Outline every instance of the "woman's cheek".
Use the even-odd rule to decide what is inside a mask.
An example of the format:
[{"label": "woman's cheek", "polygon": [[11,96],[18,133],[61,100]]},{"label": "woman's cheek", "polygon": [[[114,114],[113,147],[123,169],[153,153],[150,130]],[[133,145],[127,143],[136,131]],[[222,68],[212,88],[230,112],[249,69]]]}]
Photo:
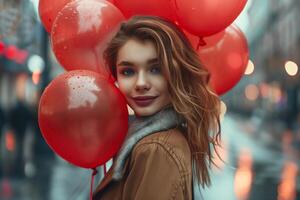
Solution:
[{"label": "woman's cheek", "polygon": [[125,81],[118,81],[119,88],[121,92],[122,94],[123,92],[123,95],[127,97],[128,96],[130,92],[130,88],[131,88],[129,84],[130,83],[128,83]]}]

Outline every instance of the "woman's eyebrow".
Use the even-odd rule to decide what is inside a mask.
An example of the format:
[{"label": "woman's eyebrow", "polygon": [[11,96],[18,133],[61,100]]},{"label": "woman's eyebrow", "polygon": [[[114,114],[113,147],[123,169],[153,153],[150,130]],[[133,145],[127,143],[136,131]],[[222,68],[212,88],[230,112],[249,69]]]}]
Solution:
[{"label": "woman's eyebrow", "polygon": [[121,61],[121,62],[116,65],[118,66],[134,66],[134,64],[128,61]]},{"label": "woman's eyebrow", "polygon": [[158,63],[158,58],[155,58],[148,60],[147,63],[148,64]]},{"label": "woman's eyebrow", "polygon": [[[135,64],[129,61],[121,61],[121,62],[116,65],[118,66],[135,66]],[[154,59],[149,59],[147,62],[148,65],[153,64],[159,63],[158,62],[158,58],[152,58]]]}]

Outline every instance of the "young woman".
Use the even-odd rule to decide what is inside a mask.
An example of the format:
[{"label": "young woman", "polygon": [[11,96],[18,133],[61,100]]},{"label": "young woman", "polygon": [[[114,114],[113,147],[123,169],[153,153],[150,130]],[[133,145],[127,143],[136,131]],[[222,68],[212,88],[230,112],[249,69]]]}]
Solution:
[{"label": "young woman", "polygon": [[137,16],[124,23],[105,51],[105,56],[107,63],[116,79],[120,90],[126,98],[129,105],[135,113],[136,118],[130,124],[128,135],[121,149],[114,159],[112,166],[94,193],[93,199],[116,200],[153,200],[182,199],[186,200],[193,199],[193,179],[203,186],[210,184],[208,169],[212,160],[211,147],[215,147],[220,135],[220,126],[219,119],[220,101],[217,95],[208,87],[209,73],[201,64],[196,53],[184,35],[176,25],[159,17]]}]

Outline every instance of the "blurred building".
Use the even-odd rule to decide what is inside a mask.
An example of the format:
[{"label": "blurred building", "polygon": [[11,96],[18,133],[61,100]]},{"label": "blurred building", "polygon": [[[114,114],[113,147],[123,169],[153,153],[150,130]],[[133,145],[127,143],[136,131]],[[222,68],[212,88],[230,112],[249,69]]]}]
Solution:
[{"label": "blurred building", "polygon": [[[245,75],[239,84],[231,91],[231,95],[224,96],[232,110],[237,110],[250,116],[255,110],[259,110],[265,113],[262,115],[267,115],[285,120],[285,123],[290,126],[295,123],[299,110],[300,101],[299,98],[299,89],[300,81],[297,63],[300,63],[300,56],[299,52],[300,44],[300,20],[296,20],[300,18],[300,2],[296,0],[272,0],[268,1],[252,1],[251,6],[248,10],[250,24],[246,32],[250,48],[250,58],[254,66],[254,72],[249,75]],[[231,98],[238,96],[241,98]]]},{"label": "blurred building", "polygon": [[26,163],[33,162],[32,154],[38,152],[44,152],[48,150],[39,149],[47,147],[41,137],[37,122],[37,107],[40,93],[43,88],[43,84],[41,77],[45,68],[45,57],[47,57],[48,48],[45,44],[44,39],[46,35],[39,22],[36,11],[31,1],[27,0],[14,0],[8,1],[4,0],[0,0],[0,114],[1,118],[0,122],[1,143],[1,172],[15,176],[32,176],[32,172]]},{"label": "blurred building", "polygon": [[249,18],[248,26],[244,29],[250,48],[250,64],[254,71],[244,76],[238,85],[229,93],[222,97],[228,106],[228,111],[235,114],[239,118],[245,120],[242,127],[256,143],[257,147],[250,149],[253,154],[259,147],[263,147],[277,156],[273,158],[267,157],[261,160],[255,159],[252,167],[255,174],[248,199],[289,199],[294,200],[299,198],[299,190],[300,192],[298,167],[300,166],[300,133],[300,75],[299,71],[300,55],[300,1],[296,0],[279,0],[257,1],[247,1],[251,4],[247,10],[247,14]]}]

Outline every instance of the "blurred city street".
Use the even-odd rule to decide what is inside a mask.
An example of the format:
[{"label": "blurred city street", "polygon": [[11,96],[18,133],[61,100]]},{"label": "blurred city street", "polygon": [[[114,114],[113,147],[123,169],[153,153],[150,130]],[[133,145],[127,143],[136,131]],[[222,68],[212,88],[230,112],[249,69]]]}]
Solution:
[{"label": "blurred city street", "polygon": [[[195,200],[300,200],[300,75],[299,71],[300,57],[300,0],[248,0],[243,10],[233,23],[239,30],[248,49],[244,50],[244,56],[250,54],[244,66],[234,65],[242,62],[242,57],[237,57],[238,52],[227,52],[217,71],[225,78],[221,86],[227,85],[231,76],[238,74],[237,70],[243,68],[239,81],[229,90],[220,96],[222,101],[221,126],[221,145],[214,154],[214,160],[210,172],[212,179],[211,187],[206,188],[194,187]],[[51,34],[46,31],[42,23],[38,8],[39,0],[0,0],[0,200],[85,200],[89,198],[92,170],[78,167],[65,161],[49,147],[42,135],[39,124],[39,103],[45,89],[56,77],[68,71],[53,50]],[[200,44],[201,35],[196,37],[202,51],[221,48],[225,40],[223,35],[231,32],[226,29],[213,44]],[[95,177],[93,189],[99,184],[104,173],[103,167],[98,166],[98,173]],[[62,97],[58,96],[54,99],[60,102]],[[112,163],[108,162],[106,168],[110,167]],[[221,59],[213,57],[216,62]],[[230,72],[226,67],[232,67]],[[131,118],[133,113],[129,112]]]}]

